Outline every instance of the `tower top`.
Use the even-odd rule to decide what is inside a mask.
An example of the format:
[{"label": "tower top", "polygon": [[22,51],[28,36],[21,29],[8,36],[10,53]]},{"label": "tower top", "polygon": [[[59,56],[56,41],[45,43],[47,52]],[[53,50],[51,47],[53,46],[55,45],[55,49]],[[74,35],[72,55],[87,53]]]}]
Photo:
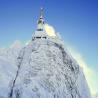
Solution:
[{"label": "tower top", "polygon": [[41,6],[40,12],[40,16],[38,22],[38,26],[37,30],[39,31],[43,31],[44,20],[43,16],[44,16],[43,8]]},{"label": "tower top", "polygon": [[56,37],[55,31],[52,27],[47,24],[45,24],[44,19],[44,11],[42,10],[44,10],[41,6],[40,10],[40,14],[37,22],[37,29],[33,35],[32,40],[37,39],[44,38],[45,39],[51,37]]}]

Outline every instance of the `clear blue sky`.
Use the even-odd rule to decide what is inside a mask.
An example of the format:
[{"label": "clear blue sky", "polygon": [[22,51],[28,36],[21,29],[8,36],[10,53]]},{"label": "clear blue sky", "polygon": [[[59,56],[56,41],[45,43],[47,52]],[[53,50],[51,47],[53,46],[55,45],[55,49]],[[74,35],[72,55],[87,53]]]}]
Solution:
[{"label": "clear blue sky", "polygon": [[0,0],[0,47],[4,47],[8,46],[16,40],[26,41],[30,39],[32,34],[35,30],[36,28],[36,24],[39,14],[40,7],[43,6],[45,10],[45,18],[46,22],[55,27],[56,31],[60,32],[65,42],[70,43],[70,45],[74,46],[83,56],[88,65],[93,68],[97,73],[98,69],[98,0]]}]

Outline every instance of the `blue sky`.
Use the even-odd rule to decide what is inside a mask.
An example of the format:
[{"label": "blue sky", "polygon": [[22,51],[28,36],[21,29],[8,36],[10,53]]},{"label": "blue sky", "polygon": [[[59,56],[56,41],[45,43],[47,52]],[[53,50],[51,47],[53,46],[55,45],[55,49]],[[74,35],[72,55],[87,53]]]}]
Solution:
[{"label": "blue sky", "polygon": [[[23,42],[30,40],[31,38],[32,33],[35,31],[36,27],[37,20],[39,16],[39,11],[41,6],[43,6],[45,11],[45,21],[49,24],[53,26],[56,30],[57,32],[61,32],[60,33],[63,38],[65,42],[81,54],[82,54],[83,58],[89,67],[97,74],[98,74],[98,0],[0,0],[0,47],[7,47],[11,44],[16,40],[20,40]],[[98,86],[98,84],[95,83],[94,85]],[[95,82],[97,80],[96,78]],[[98,91],[98,88],[96,88],[97,89]]]}]

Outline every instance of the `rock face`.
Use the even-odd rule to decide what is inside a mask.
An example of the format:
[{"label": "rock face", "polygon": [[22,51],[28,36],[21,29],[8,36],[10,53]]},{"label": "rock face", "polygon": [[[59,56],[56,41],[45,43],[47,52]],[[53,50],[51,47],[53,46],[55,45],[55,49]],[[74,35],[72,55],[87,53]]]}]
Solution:
[{"label": "rock face", "polygon": [[[44,23],[42,15],[41,16],[38,22],[38,28],[35,34],[33,35],[32,40],[29,44],[24,47],[17,47],[17,45],[15,42],[16,47],[15,49],[15,46],[12,46],[12,50],[5,53],[5,56],[2,56],[3,55],[1,52],[1,58],[6,58],[6,54],[8,59],[0,59],[0,79],[0,98],[91,98],[89,90],[86,82],[85,77],[82,70],[75,60],[73,58],[68,52],[66,48],[65,49],[64,44],[63,42],[56,33],[55,33],[55,36],[49,36],[54,34],[50,33],[51,31],[48,27],[48,30],[49,32],[47,33],[44,28]],[[4,67],[6,68],[8,69],[4,69]],[[9,55],[7,54],[12,53]]]},{"label": "rock face", "polygon": [[[17,67],[13,73],[14,73],[12,78],[12,76],[7,76],[10,77],[10,78],[8,82],[7,87],[2,86],[4,89],[3,93],[1,96],[5,98],[91,98],[90,95],[89,91],[85,78],[81,69],[77,63],[71,56],[64,47],[64,46],[61,40],[57,39],[47,38],[48,39],[42,38],[37,38],[33,40],[26,46],[27,47],[22,48],[18,54],[16,61],[17,61],[15,66],[14,67],[14,68]],[[9,71],[12,69],[9,63],[6,64],[6,66],[9,65]],[[6,72],[5,70],[4,74]],[[4,95],[5,92],[6,95]],[[1,67],[1,63],[0,65]],[[0,89],[1,91],[1,87]]]}]

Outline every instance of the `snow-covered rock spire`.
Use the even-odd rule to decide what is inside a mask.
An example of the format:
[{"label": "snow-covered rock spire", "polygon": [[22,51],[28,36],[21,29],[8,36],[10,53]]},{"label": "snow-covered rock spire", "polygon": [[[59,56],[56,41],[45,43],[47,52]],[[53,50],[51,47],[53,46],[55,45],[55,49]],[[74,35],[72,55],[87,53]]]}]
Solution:
[{"label": "snow-covered rock spire", "polygon": [[47,24],[44,24],[43,15],[43,10],[41,9],[40,19],[39,17],[38,25],[44,26],[43,31],[40,26],[39,29],[35,31],[32,41],[27,45],[22,48],[19,48],[20,45],[17,46],[16,42],[14,46],[9,49],[1,51],[0,56],[0,98],[91,98],[90,92],[87,84],[86,81],[85,77],[81,68],[79,65],[70,54],[65,47],[63,42],[61,38],[59,41],[59,37],[56,34],[54,29]]}]

